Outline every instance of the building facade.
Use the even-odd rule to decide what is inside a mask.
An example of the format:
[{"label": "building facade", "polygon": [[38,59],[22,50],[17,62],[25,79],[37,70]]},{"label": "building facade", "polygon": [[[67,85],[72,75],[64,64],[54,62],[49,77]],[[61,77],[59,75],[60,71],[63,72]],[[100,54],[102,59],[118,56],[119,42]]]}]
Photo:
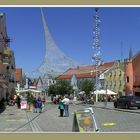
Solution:
[{"label": "building facade", "polygon": [[[71,81],[73,77],[73,74],[77,80],[77,85],[78,89],[80,89],[81,83],[86,80],[89,80],[95,84],[96,72],[95,65],[91,65],[89,66],[82,66],[75,68],[71,68],[69,69],[61,75],[56,78],[56,80],[66,80],[70,82],[71,82]],[[114,63],[115,62],[110,62],[102,64],[99,66],[100,85],[101,83],[100,88],[105,88],[103,87],[104,83],[104,79],[103,76],[100,76],[102,74],[112,67]]]},{"label": "building facade", "polygon": [[140,53],[139,51],[136,55],[128,60],[125,61],[125,91],[126,95],[129,95],[140,96]]},{"label": "building facade", "polygon": [[134,79],[133,88],[134,95],[139,96],[140,96],[140,52],[138,52],[133,58],[132,62],[133,66]]},{"label": "building facade", "polygon": [[15,90],[15,63],[14,52],[10,50],[9,46],[10,40],[7,34],[6,27],[6,18],[4,13],[0,13],[0,101],[2,98],[6,98],[12,94]]},{"label": "building facade", "polygon": [[104,89],[108,89],[115,92],[116,93],[120,96],[123,95],[125,95],[124,90],[125,83],[124,78],[124,64],[122,63],[119,62],[121,61],[116,61],[112,67],[105,73],[105,76]]}]

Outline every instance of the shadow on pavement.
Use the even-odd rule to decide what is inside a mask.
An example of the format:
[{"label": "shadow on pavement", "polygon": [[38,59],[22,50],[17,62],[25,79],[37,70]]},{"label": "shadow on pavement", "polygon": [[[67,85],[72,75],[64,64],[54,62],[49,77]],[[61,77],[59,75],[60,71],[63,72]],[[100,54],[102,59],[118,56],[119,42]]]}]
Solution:
[{"label": "shadow on pavement", "polygon": [[6,107],[4,106],[0,106],[0,114],[5,111]]}]

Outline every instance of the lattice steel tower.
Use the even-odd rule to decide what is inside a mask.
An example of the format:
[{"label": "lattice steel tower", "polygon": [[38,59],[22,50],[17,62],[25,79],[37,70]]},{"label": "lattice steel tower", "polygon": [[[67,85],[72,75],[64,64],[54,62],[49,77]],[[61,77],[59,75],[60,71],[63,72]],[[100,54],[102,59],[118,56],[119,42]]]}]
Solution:
[{"label": "lattice steel tower", "polygon": [[[96,90],[99,90],[100,88],[99,72],[99,67],[101,63],[101,58],[100,43],[100,19],[98,13],[98,8],[95,8],[94,24],[93,35],[93,45],[92,47],[94,52],[93,53],[92,62],[95,62],[96,79],[96,83],[95,84]],[[96,101],[97,103],[97,100]]]}]

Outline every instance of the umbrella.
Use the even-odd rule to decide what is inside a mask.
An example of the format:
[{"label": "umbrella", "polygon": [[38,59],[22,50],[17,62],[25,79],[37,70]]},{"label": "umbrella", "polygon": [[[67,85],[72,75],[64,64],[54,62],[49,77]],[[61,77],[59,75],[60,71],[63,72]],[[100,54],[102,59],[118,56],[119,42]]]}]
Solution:
[{"label": "umbrella", "polygon": [[106,90],[108,91],[101,89],[103,90],[97,90],[92,93],[93,94],[100,94],[104,95],[105,94],[110,95],[114,95],[118,94],[108,89]]},{"label": "umbrella", "polygon": [[77,94],[84,94],[85,92],[86,91],[82,91]]},{"label": "umbrella", "polygon": [[118,94],[108,89],[107,90],[107,94],[110,95],[116,95]]}]

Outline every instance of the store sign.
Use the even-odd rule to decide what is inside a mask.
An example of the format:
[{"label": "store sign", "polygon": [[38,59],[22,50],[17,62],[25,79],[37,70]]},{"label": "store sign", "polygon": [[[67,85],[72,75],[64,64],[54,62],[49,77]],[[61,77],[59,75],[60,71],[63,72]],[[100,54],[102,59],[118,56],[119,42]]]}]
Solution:
[{"label": "store sign", "polygon": [[27,99],[22,99],[20,105],[21,103],[21,109],[27,109]]},{"label": "store sign", "polygon": [[4,54],[9,55],[10,55],[10,49],[7,47],[5,47],[4,50]]}]

